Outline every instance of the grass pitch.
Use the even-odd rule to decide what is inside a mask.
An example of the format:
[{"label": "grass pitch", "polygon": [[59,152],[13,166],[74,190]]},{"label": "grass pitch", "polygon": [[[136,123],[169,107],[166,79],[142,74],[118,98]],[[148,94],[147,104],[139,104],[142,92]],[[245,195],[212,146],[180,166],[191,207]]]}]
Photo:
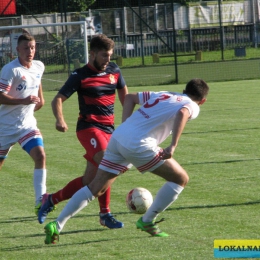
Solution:
[{"label": "grass pitch", "polygon": [[[260,138],[259,109],[260,80],[255,80],[209,83],[210,89],[208,100],[201,108],[201,112],[198,118],[188,123],[173,157],[189,172],[190,181],[176,202],[158,217],[163,217],[167,220],[159,224],[160,228],[169,234],[169,238],[154,238],[136,229],[135,223],[140,216],[128,212],[125,203],[126,194],[131,189],[138,186],[146,187],[155,197],[157,190],[164,184],[163,180],[149,173],[141,175],[134,168],[117,179],[112,188],[111,210],[125,225],[124,229],[110,230],[100,226],[98,216],[98,204],[96,200],[68,221],[60,237],[60,243],[56,245],[44,245],[44,225],[38,224],[34,211],[34,200],[32,180],[33,163],[26,153],[16,144],[5,163],[0,174],[0,226],[0,259],[105,259],[182,259],[208,260],[213,258],[213,239],[260,239],[259,230],[259,204],[260,161],[259,142]],[[46,104],[36,115],[39,127],[43,133],[47,158],[48,175],[47,180],[48,192],[57,191],[74,178],[82,175],[85,167],[84,152],[75,135],[75,126],[78,114],[76,94],[64,103],[64,114],[70,130],[64,134],[55,130],[55,121],[51,111],[50,103],[56,92],[44,92]],[[169,90],[182,91],[185,84],[170,86],[157,86],[130,88],[130,92],[149,90]],[[56,218],[66,202],[61,202],[56,211],[48,215],[46,223]],[[116,126],[121,122],[121,109],[117,100],[116,111]],[[169,139],[161,146],[166,146]]]}]

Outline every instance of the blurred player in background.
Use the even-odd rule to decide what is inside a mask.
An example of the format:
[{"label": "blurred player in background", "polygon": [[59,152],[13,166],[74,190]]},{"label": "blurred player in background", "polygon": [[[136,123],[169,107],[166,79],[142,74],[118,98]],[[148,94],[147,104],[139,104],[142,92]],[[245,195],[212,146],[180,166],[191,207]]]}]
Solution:
[{"label": "blurred player in background", "polygon": [[0,166],[0,170],[13,145],[18,142],[23,149],[30,155],[34,162],[34,168],[33,179],[35,194],[35,212],[38,216],[38,210],[41,204],[41,197],[46,191],[46,157],[44,149],[42,134],[37,127],[37,122],[34,116],[34,112],[40,109],[44,104],[44,99],[42,89],[41,79],[45,68],[43,63],[37,60],[33,60],[36,49],[36,43],[34,37],[26,33],[19,36],[17,44],[17,48],[18,58],[7,64],[2,68],[0,82]]},{"label": "blurred player in background", "polygon": [[[175,201],[186,185],[189,179],[188,174],[177,161],[172,158],[183,130],[188,121],[197,118],[200,110],[199,106],[205,102],[209,89],[207,83],[200,79],[193,79],[187,83],[186,87],[182,93],[177,93],[165,91],[157,92],[141,92],[134,94],[128,94],[125,99],[123,110],[122,123],[113,133],[103,158],[99,166],[96,176],[92,182],[75,193],[55,221],[51,222],[45,226],[46,237],[45,244],[57,243],[60,233],[68,219],[87,206],[89,202],[102,195],[106,190],[115,180],[119,174],[125,172],[134,165],[140,173],[144,173],[148,171],[166,180],[166,182],[159,190],[151,206],[141,218],[136,223],[136,227],[148,233],[153,236],[162,237],[168,236],[168,234],[161,231],[157,225],[156,219],[158,215],[166,209]],[[172,134],[171,140],[169,146],[163,149],[158,146],[170,135]],[[140,104],[141,107],[133,113],[136,104]]]},{"label": "blurred player in background", "polygon": [[[84,156],[87,161],[87,164],[84,175],[77,178],[68,183],[64,188],[52,194],[45,194],[43,197],[41,210],[39,210],[38,219],[40,223],[44,222],[47,216],[48,212],[52,211],[54,206],[60,202],[71,198],[74,193],[92,181],[96,174],[97,168],[103,157],[106,148],[114,128],[114,108],[116,89],[122,106],[123,105],[125,96],[128,92],[128,90],[119,68],[116,64],[110,61],[114,48],[114,41],[103,35],[99,35],[92,38],[90,44],[90,52],[88,64],[72,72],[65,84],[54,98],[52,102],[53,113],[56,119],[56,130],[63,132],[69,130],[63,115],[63,103],[73,94],[77,92],[78,96],[79,110],[79,116],[76,131],[78,139],[86,152]],[[109,203],[110,205],[110,186],[105,193],[99,197],[100,213],[100,224],[109,228],[123,228],[123,223],[115,219],[110,212]]]}]

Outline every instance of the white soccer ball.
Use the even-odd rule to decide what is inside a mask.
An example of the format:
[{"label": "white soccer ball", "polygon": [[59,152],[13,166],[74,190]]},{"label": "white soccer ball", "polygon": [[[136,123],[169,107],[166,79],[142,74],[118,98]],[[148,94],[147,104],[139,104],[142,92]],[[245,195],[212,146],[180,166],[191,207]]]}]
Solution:
[{"label": "white soccer ball", "polygon": [[146,212],[147,210],[151,205],[153,201],[153,197],[151,193],[147,189],[140,187],[136,187],[138,188],[135,188],[130,191],[129,192],[126,197],[126,204],[129,211],[138,214],[142,214]]}]

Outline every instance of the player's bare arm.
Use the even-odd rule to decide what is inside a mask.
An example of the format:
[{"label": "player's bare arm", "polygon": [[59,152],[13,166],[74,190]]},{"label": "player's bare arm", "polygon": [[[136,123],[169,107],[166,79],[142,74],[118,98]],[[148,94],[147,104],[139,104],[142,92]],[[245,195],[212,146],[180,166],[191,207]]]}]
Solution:
[{"label": "player's bare arm", "polygon": [[21,99],[13,98],[13,97],[2,92],[0,92],[0,104],[11,105],[25,105],[36,104],[40,102],[40,98],[36,96],[31,95],[25,98]]},{"label": "player's bare arm", "polygon": [[137,93],[126,94],[125,99],[123,107],[122,118],[122,122],[124,122],[133,112],[136,104],[139,104],[139,97]]},{"label": "player's bare arm", "polygon": [[120,102],[122,106],[123,106],[125,98],[125,97],[128,93],[128,89],[126,85],[123,89],[118,89],[117,91]]},{"label": "player's bare arm", "polygon": [[172,131],[172,140],[170,145],[164,149],[160,156],[161,156],[162,159],[167,159],[171,158],[176,148],[181,135],[190,116],[190,113],[188,109],[184,107],[181,109],[180,109],[175,118],[173,125],[174,125]]},{"label": "player's bare arm", "polygon": [[34,111],[36,111],[42,108],[42,107],[45,103],[44,96],[43,98],[42,84],[40,84],[38,94],[38,98],[39,96],[40,100],[36,105]]},{"label": "player's bare arm", "polygon": [[63,95],[58,93],[54,98],[51,104],[52,106],[52,110],[54,115],[56,119],[56,129],[61,132],[66,132],[68,129],[68,127],[64,119],[63,112],[63,102],[67,100],[67,98]]}]

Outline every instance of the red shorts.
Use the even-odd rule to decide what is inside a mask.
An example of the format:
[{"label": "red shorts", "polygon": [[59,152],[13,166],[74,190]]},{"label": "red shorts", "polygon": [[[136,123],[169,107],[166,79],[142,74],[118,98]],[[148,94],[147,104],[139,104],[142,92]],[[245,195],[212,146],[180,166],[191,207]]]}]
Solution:
[{"label": "red shorts", "polygon": [[96,162],[93,159],[94,155],[99,152],[102,151],[106,150],[108,143],[110,139],[111,135],[97,128],[86,128],[88,129],[81,130],[77,132],[77,137],[81,144],[84,148],[86,152],[84,156],[84,158],[92,163],[96,166],[98,166]]}]

